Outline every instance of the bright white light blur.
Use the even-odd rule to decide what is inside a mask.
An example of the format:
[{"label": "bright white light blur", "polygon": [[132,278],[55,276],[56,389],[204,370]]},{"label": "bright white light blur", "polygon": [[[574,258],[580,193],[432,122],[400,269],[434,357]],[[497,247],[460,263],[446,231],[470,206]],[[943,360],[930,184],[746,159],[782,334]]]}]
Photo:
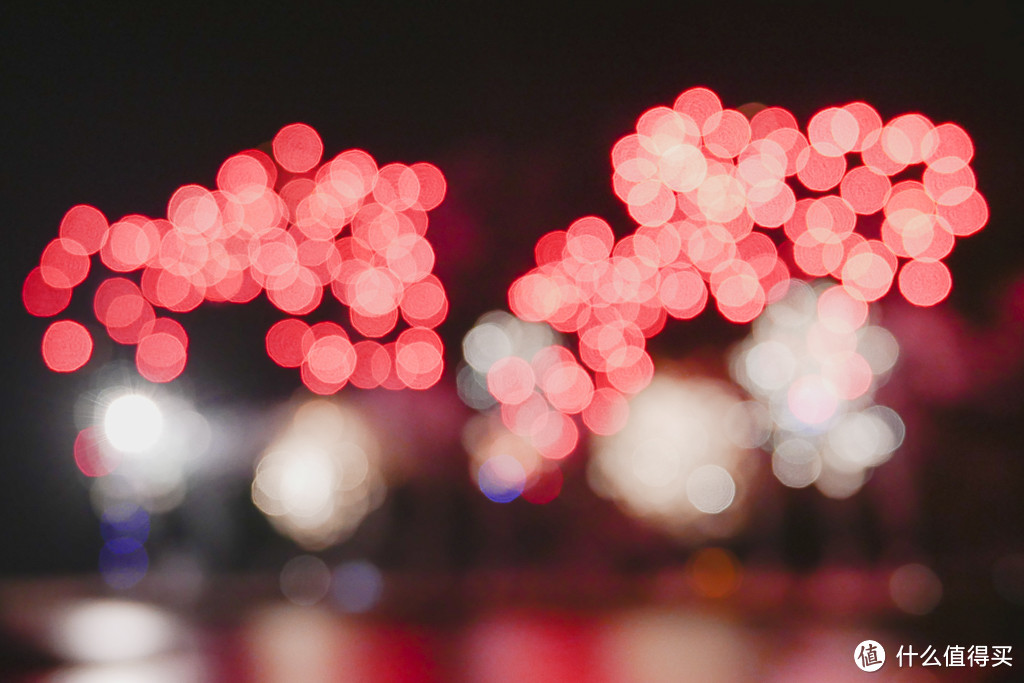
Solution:
[{"label": "bright white light blur", "polygon": [[627,512],[680,535],[728,535],[741,517],[743,493],[756,468],[757,459],[751,451],[735,443],[737,433],[749,440],[757,440],[756,412],[744,409],[742,400],[725,383],[705,378],[656,374],[650,385],[630,400],[630,415],[625,427],[615,435],[593,438],[588,480],[595,491],[614,500]]},{"label": "bright white light blur", "polygon": [[349,536],[368,513],[382,501],[384,492],[383,476],[379,468],[379,445],[364,417],[357,410],[322,399],[316,399],[300,406],[289,425],[258,462],[252,488],[252,500],[277,529],[308,549],[315,550],[325,548]]},{"label": "bright white light blur", "polygon": [[729,473],[719,465],[701,465],[689,474],[686,485],[688,499],[699,511],[710,514],[718,514],[730,506],[735,496],[736,490],[735,483]]},{"label": "bright white light blur", "polygon": [[126,453],[142,453],[152,448],[160,437],[163,429],[163,417],[159,408],[150,398],[139,394],[129,393],[116,398],[108,407],[104,419],[104,431],[109,442],[117,449]]},{"label": "bright white light blur", "polygon": [[871,311],[865,316],[863,303],[851,300],[845,291],[823,282],[812,285],[793,280],[785,297],[768,307],[752,326],[752,334],[734,350],[730,365],[731,375],[762,405],[762,415],[769,417],[771,437],[766,449],[772,450],[772,471],[782,484],[798,489],[813,484],[826,495],[840,499],[854,494],[866,482],[868,470],[885,462],[903,441],[904,423],[892,409],[874,404],[875,391],[886,380],[900,353],[894,337],[883,327],[869,323]]},{"label": "bright white light blur", "polygon": [[170,650],[177,644],[181,634],[181,627],[170,615],[152,606],[120,600],[94,600],[78,603],[68,607],[55,621],[53,635],[54,647],[60,655],[72,661],[85,662],[111,662],[148,657]]}]

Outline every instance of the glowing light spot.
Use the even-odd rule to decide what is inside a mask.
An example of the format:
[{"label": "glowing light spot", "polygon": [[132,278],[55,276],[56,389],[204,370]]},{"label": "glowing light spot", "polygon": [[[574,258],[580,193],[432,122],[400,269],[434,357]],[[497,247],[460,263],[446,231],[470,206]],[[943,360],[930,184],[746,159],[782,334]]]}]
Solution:
[{"label": "glowing light spot", "polygon": [[292,173],[304,173],[310,170],[319,163],[322,156],[324,147],[321,139],[317,132],[310,126],[300,123],[294,123],[284,127],[275,135],[272,145],[275,160],[285,170]]},{"label": "glowing light spot", "polygon": [[819,452],[812,444],[805,440],[797,438],[791,438],[780,443],[775,447],[772,457],[772,470],[778,480],[786,486],[793,488],[804,488],[815,482],[822,471],[822,462]]},{"label": "glowing light spot", "polygon": [[79,323],[69,320],[55,321],[49,326],[44,334],[42,342],[42,354],[45,363],[50,370],[57,372],[73,372],[87,363],[91,356],[93,348],[92,338],[87,329]]},{"label": "glowing light spot", "polygon": [[364,389],[370,389],[381,385],[388,377],[391,372],[391,357],[381,344],[374,341],[364,340],[353,345],[357,358],[356,367],[349,380],[354,386]]},{"label": "glowing light spot", "polygon": [[685,115],[692,119],[698,127],[703,128],[708,118],[714,114],[722,111],[721,102],[717,94],[708,88],[696,87],[685,91],[678,96],[673,105],[673,109],[677,112]]},{"label": "glowing light spot", "polygon": [[839,157],[854,149],[861,138],[858,121],[853,114],[844,108],[832,107],[819,112],[810,119],[808,126],[808,138],[814,150],[827,157]]},{"label": "glowing light spot", "polygon": [[869,215],[881,210],[890,195],[891,183],[887,176],[867,166],[859,166],[846,173],[840,184],[840,194],[849,204],[857,214]]},{"label": "glowing light spot", "polygon": [[539,471],[530,477],[522,494],[523,499],[532,504],[542,505],[553,501],[561,492],[564,480],[561,470],[556,467],[548,471]]},{"label": "glowing light spot", "polygon": [[708,464],[699,467],[692,471],[686,480],[686,490],[688,499],[699,511],[709,514],[719,514],[730,506],[735,498],[736,490],[735,483],[728,471],[718,465]]},{"label": "glowing light spot", "polygon": [[70,301],[72,294],[72,289],[54,287],[48,284],[43,278],[39,267],[36,267],[29,273],[24,282],[22,290],[22,301],[27,311],[32,315],[39,317],[49,317],[55,315],[65,309]]},{"label": "glowing light spot", "polygon": [[556,411],[551,411],[541,427],[536,433],[531,435],[530,440],[540,454],[544,457],[551,460],[560,460],[571,454],[578,444],[579,436],[575,423],[563,413]]},{"label": "glowing light spot", "polygon": [[114,589],[123,590],[130,588],[143,579],[149,567],[149,559],[145,548],[136,540],[129,538],[117,538],[106,542],[100,553],[99,564],[99,571],[104,581]]},{"label": "glowing light spot", "polygon": [[817,375],[805,375],[792,383],[788,392],[788,407],[796,418],[809,425],[817,425],[826,422],[835,414],[838,407],[838,397],[834,386],[822,377]]},{"label": "glowing light spot", "polygon": [[89,271],[90,260],[84,248],[76,241],[65,238],[57,238],[49,243],[44,250],[40,260],[39,272],[44,282],[51,287],[62,289],[71,288],[81,283],[86,277]]},{"label": "glowing light spot", "polygon": [[987,223],[989,216],[989,210],[986,199],[975,189],[964,201],[952,206],[941,204],[936,209],[936,214],[948,224],[950,230],[955,236],[962,237],[973,234],[982,228]]},{"label": "glowing light spot", "polygon": [[857,121],[858,132],[856,142],[850,151],[860,152],[864,149],[865,143],[872,135],[878,136],[882,127],[882,119],[876,110],[871,106],[863,102],[854,102],[844,106],[843,110],[851,115]]},{"label": "glowing light spot", "polygon": [[830,190],[839,184],[844,176],[847,166],[845,156],[825,156],[813,147],[808,147],[799,153],[797,161],[798,170],[796,175],[802,184],[808,189],[820,192]]},{"label": "glowing light spot", "polygon": [[822,292],[818,299],[818,318],[829,330],[840,334],[852,332],[859,328],[866,322],[868,315],[868,307],[866,303],[852,297],[842,286],[834,286]]},{"label": "glowing light spot", "polygon": [[263,196],[272,185],[270,177],[266,167],[254,156],[244,152],[233,156],[224,161],[217,173],[216,182],[218,188],[230,194],[241,203],[247,204]]},{"label": "glowing light spot", "polygon": [[266,349],[269,357],[277,364],[282,367],[295,368],[300,366],[305,358],[303,343],[304,336],[310,328],[305,322],[294,318],[287,318],[276,323],[268,330],[265,340]]},{"label": "glowing light spot", "polygon": [[364,613],[375,607],[380,600],[384,591],[384,584],[383,577],[379,569],[369,561],[363,560],[357,560],[340,564],[333,573],[333,594],[334,600],[341,610],[348,613]]},{"label": "glowing light spot", "polygon": [[280,586],[282,594],[292,603],[303,606],[311,606],[321,601],[329,592],[332,576],[331,572],[324,561],[317,557],[309,555],[300,555],[289,560],[281,570],[280,579]]},{"label": "glowing light spot", "polygon": [[76,437],[73,449],[75,462],[82,474],[89,477],[101,477],[111,473],[116,465],[116,461],[107,454],[102,447],[102,435],[98,427],[90,426],[80,431]]},{"label": "glowing light spot", "polygon": [[592,380],[585,370],[574,362],[565,362],[549,369],[540,377],[540,385],[548,400],[554,408],[568,414],[575,414],[581,412],[592,400],[594,393],[594,388]]},{"label": "glowing light spot", "polygon": [[842,281],[850,296],[863,301],[874,301],[885,295],[890,289],[895,272],[896,259],[891,250],[884,243],[870,240],[853,248],[847,258],[842,268]]},{"label": "glowing light spot", "polygon": [[591,401],[583,411],[582,416],[584,423],[591,432],[600,435],[611,435],[621,430],[625,425],[629,416],[629,406],[627,400],[621,393],[610,387],[603,387],[596,390]]},{"label": "glowing light spot", "polygon": [[928,167],[924,172],[922,178],[925,189],[930,197],[935,200],[936,204],[954,206],[963,202],[970,198],[976,187],[976,179],[974,173],[969,166],[964,166],[956,170],[948,172],[941,172],[932,167]]},{"label": "glowing light spot", "polygon": [[945,123],[936,127],[929,134],[932,138],[924,143],[925,147],[932,151],[924,158],[930,169],[943,173],[954,173],[970,163],[973,157],[974,149],[973,143],[970,137],[962,128],[952,123]]},{"label": "glowing light spot", "polygon": [[723,598],[735,593],[741,582],[742,572],[738,559],[730,552],[722,548],[712,547],[702,549],[696,552],[688,564],[688,578],[698,593],[709,598]]},{"label": "glowing light spot", "polygon": [[934,125],[926,118],[919,114],[906,114],[891,121],[882,129],[881,142],[885,153],[894,161],[900,164],[907,165],[920,163],[933,154],[938,141],[933,133]]},{"label": "glowing light spot", "polygon": [[[742,493],[734,477],[747,477],[751,471],[745,467],[747,452],[737,447],[726,432],[727,417],[739,399],[723,385],[710,380],[657,375],[646,389],[630,400],[627,424],[611,436],[593,437],[588,480],[596,492],[617,502],[625,511],[677,533],[690,535],[695,532],[694,524],[718,524],[740,513]],[[728,511],[718,522],[702,517],[724,512]]]},{"label": "glowing light spot", "polygon": [[912,563],[900,567],[893,572],[889,581],[890,596],[897,607],[904,612],[916,616],[923,616],[933,611],[941,601],[943,594],[943,587],[941,581],[934,571],[924,565],[917,563]]},{"label": "glowing light spot", "polygon": [[106,411],[104,418],[104,432],[109,443],[118,450],[127,453],[140,453],[148,450],[155,445],[163,430],[163,416],[157,405],[149,398],[140,394],[127,393],[122,395],[111,402]]},{"label": "glowing light spot", "polygon": [[187,362],[187,353],[185,344],[175,335],[165,332],[153,332],[140,339],[136,351],[136,366],[140,374],[150,381],[160,383],[170,382],[181,374]]},{"label": "glowing light spot", "polygon": [[711,154],[721,158],[732,158],[738,156],[751,139],[751,129],[747,118],[738,111],[728,109],[713,113],[702,123],[702,135],[704,143]]},{"label": "glowing light spot", "polygon": [[905,263],[899,272],[898,284],[900,291],[909,302],[915,305],[925,307],[934,305],[945,299],[951,291],[952,285],[952,277],[949,270],[942,262],[936,261],[928,262],[913,260]]},{"label": "glowing light spot", "polygon": [[128,216],[110,226],[108,238],[100,253],[104,265],[116,272],[130,272],[138,269],[154,260],[161,245],[161,238],[159,230],[153,222],[140,216]]},{"label": "glowing light spot", "polygon": [[432,275],[427,278],[404,289],[401,301],[401,310],[403,318],[412,326],[436,327],[443,321],[447,315],[449,304],[442,285]]},{"label": "glowing light spot", "polygon": [[502,503],[508,503],[520,496],[524,489],[526,482],[526,473],[522,465],[515,457],[505,454],[498,454],[485,461],[480,467],[477,474],[477,483],[482,493],[493,502]]},{"label": "glowing light spot", "polygon": [[108,223],[106,217],[97,208],[87,205],[76,205],[69,210],[62,219],[59,230],[59,237],[72,241],[81,247],[82,251],[87,255],[95,254],[103,245],[107,237]]},{"label": "glowing light spot", "polygon": [[307,367],[314,377],[325,384],[336,385],[343,385],[351,375],[355,367],[356,361],[356,354],[350,341],[343,336],[330,334],[316,339],[308,350],[303,366]]},{"label": "glowing light spot", "polygon": [[533,369],[527,361],[521,358],[510,356],[499,360],[493,363],[487,372],[487,387],[491,394],[500,402],[510,404],[518,404],[528,399],[533,392],[535,381]]}]

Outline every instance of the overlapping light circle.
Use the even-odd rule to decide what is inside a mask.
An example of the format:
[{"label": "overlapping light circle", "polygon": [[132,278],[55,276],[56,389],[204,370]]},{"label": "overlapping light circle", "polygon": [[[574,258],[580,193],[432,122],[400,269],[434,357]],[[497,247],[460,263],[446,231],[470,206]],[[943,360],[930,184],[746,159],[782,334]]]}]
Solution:
[{"label": "overlapping light circle", "polygon": [[[187,362],[188,337],[180,323],[158,314],[158,309],[184,314],[207,302],[247,303],[264,291],[273,305],[290,316],[303,317],[319,308],[326,289],[347,308],[349,328],[306,326],[295,342],[287,336],[298,328],[276,325],[267,336],[267,352],[278,365],[301,368],[302,381],[315,393],[330,394],[347,384],[423,389],[437,382],[443,368],[441,342],[432,330],[446,318],[449,303],[443,286],[432,273],[435,255],[427,236],[428,212],[442,202],[447,188],[443,174],[430,163],[382,165],[362,150],[348,150],[321,164],[323,144],[314,128],[297,122],[281,129],[272,142],[273,158],[259,150],[246,150],[227,159],[217,173],[215,190],[192,184],[178,188],[169,200],[165,219],[130,214],[112,224],[94,207],[80,204],[67,211],[59,231],[23,284],[23,302],[31,315],[54,317],[68,306],[74,288],[85,281],[95,256],[109,270],[126,276],[110,276],[97,287],[93,299],[94,316],[116,343],[136,346],[136,367],[141,375],[152,382],[168,382],[181,374]],[[47,328],[42,349],[44,360],[53,371],[71,372],[85,365],[92,353],[92,335],[79,323],[60,319]],[[280,352],[283,345],[299,355]],[[352,343],[352,335],[367,338]]]},{"label": "overlapping light circle", "polygon": [[380,464],[380,445],[362,414],[350,407],[330,402],[326,399],[315,399],[300,406],[283,432],[266,450],[257,464],[252,487],[252,500],[277,530],[307,549],[316,550],[323,549],[351,535],[366,515],[382,502],[386,490]]},{"label": "overlapping light circle", "polygon": [[[645,340],[659,333],[669,317],[688,320],[702,312],[712,298],[721,315],[735,323],[750,323],[787,294],[791,274],[813,278],[832,276],[850,305],[862,307],[885,296],[893,286],[912,304],[931,307],[948,297],[953,279],[942,259],[952,251],[956,238],[971,235],[986,224],[989,212],[969,166],[975,149],[968,134],[953,122],[936,125],[919,113],[904,114],[884,123],[877,110],[862,101],[821,110],[801,132],[795,117],[782,107],[750,108],[751,116],[724,107],[715,92],[698,86],[680,94],[671,107],[657,106],[639,116],[635,132],[620,139],[612,149],[613,188],[639,226],[632,234],[617,240],[607,222],[591,215],[541,237],[535,247],[536,266],[515,281],[508,290],[509,307],[516,316],[576,337],[578,356],[564,351],[562,382],[588,386],[563,403],[544,389],[532,367],[532,381],[552,409],[579,415],[593,432],[612,433],[625,423],[628,397],[644,390],[654,373]],[[502,362],[489,371],[487,387],[502,406],[519,406],[530,397],[531,376],[522,362]],[[815,397],[821,390],[809,379],[793,391]]]},{"label": "overlapping light circle", "polygon": [[588,478],[595,492],[613,500],[628,513],[679,535],[728,535],[739,520],[758,462],[747,439],[736,439],[757,429],[755,417],[746,411],[738,392],[725,383],[704,377],[680,376],[658,373],[647,388],[631,399],[629,416],[624,428],[612,435],[596,437],[592,442],[592,456],[588,468]]},{"label": "overlapping light circle", "polygon": [[872,324],[867,304],[851,296],[844,287],[820,282],[812,286],[794,280],[784,298],[770,306],[754,323],[751,335],[734,349],[730,365],[732,377],[756,399],[744,407],[760,426],[751,433],[751,446],[763,446],[772,452],[772,472],[784,485],[799,488],[814,484],[828,496],[840,498],[854,494],[861,487],[871,469],[887,461],[903,441],[904,425],[896,411],[874,403],[874,394],[895,364],[900,351],[894,337],[883,326]]}]

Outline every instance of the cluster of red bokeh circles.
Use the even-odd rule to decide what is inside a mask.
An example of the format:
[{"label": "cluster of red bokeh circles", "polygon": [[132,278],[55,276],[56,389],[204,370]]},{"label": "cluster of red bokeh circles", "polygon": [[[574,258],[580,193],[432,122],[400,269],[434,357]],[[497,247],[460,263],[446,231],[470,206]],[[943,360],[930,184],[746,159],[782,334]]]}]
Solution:
[{"label": "cluster of red bokeh circles", "polygon": [[[920,113],[905,114],[884,124],[876,109],[862,102],[819,110],[802,133],[792,113],[780,107],[751,107],[748,114],[723,107],[717,95],[707,88],[693,88],[680,94],[671,107],[657,106],[640,115],[635,132],[620,139],[612,150],[614,190],[638,225],[636,231],[618,241],[605,221],[589,216],[542,237],[535,247],[536,266],[509,288],[510,310],[523,320],[543,323],[578,337],[579,356],[589,373],[569,353],[558,371],[555,394],[535,364],[509,357],[488,372],[488,388],[507,413],[540,389],[552,408],[568,414],[580,413],[592,432],[614,433],[626,420],[625,398],[648,386],[654,370],[644,341],[661,331],[668,316],[686,320],[702,312],[711,296],[724,317],[735,323],[748,323],[786,292],[792,272],[810,277],[833,276],[853,299],[867,303],[882,298],[897,280],[900,293],[913,305],[932,306],[948,296],[953,280],[942,259],[951,252],[956,238],[973,234],[987,223],[988,209],[970,166],[974,145],[966,132],[954,123],[935,125]],[[917,179],[908,176],[923,165]]]},{"label": "cluster of red bokeh circles", "polygon": [[[157,315],[156,308],[184,314],[204,302],[247,303],[264,291],[272,304],[289,316],[305,316],[320,307],[325,287],[347,308],[350,327],[365,339],[353,343],[343,326],[329,321],[310,325],[296,317],[276,323],[265,337],[268,355],[282,367],[300,367],[303,382],[315,393],[332,394],[350,381],[359,387],[426,388],[437,381],[443,369],[443,344],[433,329],[447,317],[448,301],[443,287],[432,271],[436,255],[426,236],[428,212],[442,202],[447,186],[443,174],[429,163],[379,165],[362,150],[349,150],[322,164],[323,144],[314,128],[298,123],[283,127],[272,140],[272,155],[250,149],[228,158],[219,168],[214,191],[192,183],[181,187],[171,195],[165,220],[130,214],[111,225],[98,209],[85,205],[74,206],[64,217],[57,238],[49,243],[23,285],[23,302],[31,315],[53,317],[68,307],[73,291],[89,274],[92,255],[114,273],[142,272],[137,282],[124,276],[110,276],[97,287],[92,301],[95,316],[116,343],[136,346],[136,365],[141,375],[152,382],[169,382],[181,373],[187,361],[188,336],[178,321]],[[42,353],[48,367],[61,373],[77,370],[90,359],[94,343],[87,327],[73,320],[57,320],[43,334]],[[395,331],[401,317],[408,327],[388,343],[377,341]]]}]

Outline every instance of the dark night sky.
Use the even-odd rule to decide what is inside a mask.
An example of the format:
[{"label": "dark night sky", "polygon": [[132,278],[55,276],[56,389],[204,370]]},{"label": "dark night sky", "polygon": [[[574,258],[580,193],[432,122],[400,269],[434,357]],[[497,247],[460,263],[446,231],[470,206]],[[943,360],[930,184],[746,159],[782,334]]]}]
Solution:
[{"label": "dark night sky", "polygon": [[[185,182],[211,185],[219,163],[232,153],[264,143],[284,124],[302,120],[319,129],[328,154],[361,146],[383,162],[432,160],[447,174],[451,193],[438,218],[455,226],[437,266],[452,299],[452,314],[442,330],[451,350],[476,316],[502,304],[506,283],[529,267],[535,237],[590,212],[607,217],[621,236],[629,230],[628,218],[610,190],[609,148],[647,107],[670,102],[686,87],[708,85],[730,106],[756,101],[789,107],[802,123],[819,108],[863,98],[887,118],[910,111],[961,124],[975,139],[977,184],[990,201],[992,217],[986,231],[959,244],[950,261],[956,284],[953,302],[966,316],[985,319],[989,303],[1024,266],[1024,238],[1019,219],[1022,146],[1021,8],[888,3],[880,9],[783,8],[768,2],[753,16],[746,6],[626,3],[615,11],[473,12],[423,6],[413,10],[376,3],[240,4],[231,10],[215,2],[193,9],[174,2],[155,12],[138,3],[99,10],[71,3],[48,10],[0,9],[0,57],[3,277],[3,439],[0,454],[0,573],[92,568],[97,540],[96,523],[70,457],[74,403],[89,377],[47,373],[37,350],[46,322],[24,313],[19,296],[22,282],[71,205],[93,203],[112,220],[131,212],[161,217],[170,192]],[[285,396],[298,384],[297,376],[273,367],[262,352],[262,334],[274,313],[264,299],[245,307],[200,310],[184,317],[193,337],[189,379],[209,401],[229,402]],[[78,292],[69,313],[86,318],[87,294]]]}]

